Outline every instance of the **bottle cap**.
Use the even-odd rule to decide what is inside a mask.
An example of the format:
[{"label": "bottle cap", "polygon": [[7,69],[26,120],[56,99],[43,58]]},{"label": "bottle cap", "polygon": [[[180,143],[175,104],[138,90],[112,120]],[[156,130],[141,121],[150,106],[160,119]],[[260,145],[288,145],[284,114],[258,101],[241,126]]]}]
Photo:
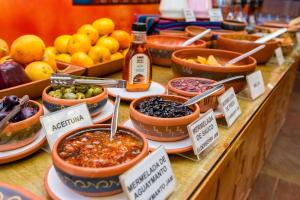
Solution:
[{"label": "bottle cap", "polygon": [[137,23],[133,23],[132,26],[132,31],[146,31],[146,25],[147,24],[143,23],[135,22]]}]

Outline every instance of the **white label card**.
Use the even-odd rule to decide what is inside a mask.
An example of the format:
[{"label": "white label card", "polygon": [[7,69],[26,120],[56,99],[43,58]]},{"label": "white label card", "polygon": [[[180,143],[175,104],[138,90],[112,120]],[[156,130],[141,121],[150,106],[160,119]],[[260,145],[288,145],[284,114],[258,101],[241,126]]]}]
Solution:
[{"label": "white label card", "polygon": [[217,22],[219,21],[223,21],[223,17],[221,9],[217,8],[213,8],[209,10],[209,15],[210,21],[217,21]]},{"label": "white label card", "polygon": [[93,124],[90,114],[87,107],[86,103],[84,103],[73,106],[42,116],[40,119],[42,126],[47,138],[47,140],[51,149],[57,138],[67,132],[83,126],[87,126]]},{"label": "white label card", "polygon": [[262,95],[265,91],[265,86],[261,71],[260,70],[246,76],[247,83],[249,88],[251,100],[252,98],[253,100]]},{"label": "white label card", "polygon": [[299,45],[300,43],[300,32],[297,32],[296,35],[297,41]]},{"label": "white label card", "polygon": [[241,113],[240,107],[236,96],[233,88],[232,87],[225,92],[225,93],[218,97],[218,99],[219,105],[225,117],[226,122],[229,128],[232,125],[240,115]]},{"label": "white label card", "polygon": [[150,154],[140,162],[136,165],[124,173],[119,177],[123,191],[126,193],[127,197],[131,200],[145,200],[143,199],[151,200],[158,199],[156,200],[165,199],[174,191],[176,185],[176,181],[171,166],[168,156],[163,146],[161,146]]},{"label": "white label card", "polygon": [[184,9],[183,11],[184,13],[186,23],[187,22],[195,22],[196,20],[196,18],[193,10],[189,9]]},{"label": "white label card", "polygon": [[285,59],[283,55],[282,48],[281,47],[277,47],[279,48],[275,49],[275,52],[278,63],[280,66],[284,63]]},{"label": "white label card", "polygon": [[197,156],[206,149],[212,144],[213,144],[215,140],[219,137],[218,127],[213,110],[211,109],[202,115],[196,120],[187,126],[188,130],[192,143],[194,154]]}]

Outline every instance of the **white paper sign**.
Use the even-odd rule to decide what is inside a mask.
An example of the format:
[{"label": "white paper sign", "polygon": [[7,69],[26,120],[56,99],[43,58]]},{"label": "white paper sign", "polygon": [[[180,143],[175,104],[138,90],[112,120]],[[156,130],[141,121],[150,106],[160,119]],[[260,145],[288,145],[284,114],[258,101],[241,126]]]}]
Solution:
[{"label": "white paper sign", "polygon": [[195,14],[194,14],[193,10],[189,9],[185,9],[183,10],[184,14],[186,23],[187,22],[195,22],[196,20]]},{"label": "white paper sign", "polygon": [[249,89],[251,99],[253,99],[253,100],[262,95],[265,91],[265,86],[261,71],[260,70],[246,76],[246,78]]},{"label": "white paper sign", "polygon": [[90,114],[87,107],[86,103],[84,103],[73,106],[42,116],[40,119],[42,126],[47,138],[50,147],[51,149],[53,145],[57,139],[59,137],[63,134],[67,132],[83,126],[87,126],[93,124]]},{"label": "white paper sign", "polygon": [[296,35],[297,41],[299,45],[300,43],[300,32],[297,32]]},{"label": "white paper sign", "polygon": [[213,144],[215,140],[219,137],[218,128],[214,113],[212,109],[211,109],[202,115],[196,120],[187,126],[188,130],[192,143],[194,154],[197,156],[206,149],[212,144]]},{"label": "white paper sign", "polygon": [[221,9],[217,8],[213,8],[209,10],[209,15],[210,21],[223,21],[223,17]]},{"label": "white paper sign", "polygon": [[240,107],[237,99],[233,88],[232,87],[225,92],[225,93],[218,97],[218,99],[219,105],[225,117],[228,127],[230,127],[236,120],[240,115],[241,113]]},{"label": "white paper sign", "polygon": [[284,63],[285,59],[283,55],[282,48],[281,47],[277,47],[279,48],[275,49],[275,52],[278,63],[280,66]]},{"label": "white paper sign", "polygon": [[139,163],[119,177],[123,190],[127,195],[130,200],[152,200],[156,199],[158,200],[165,199],[172,193],[175,188],[176,184],[175,176],[174,176],[168,156],[163,146],[161,146],[145,158]]}]

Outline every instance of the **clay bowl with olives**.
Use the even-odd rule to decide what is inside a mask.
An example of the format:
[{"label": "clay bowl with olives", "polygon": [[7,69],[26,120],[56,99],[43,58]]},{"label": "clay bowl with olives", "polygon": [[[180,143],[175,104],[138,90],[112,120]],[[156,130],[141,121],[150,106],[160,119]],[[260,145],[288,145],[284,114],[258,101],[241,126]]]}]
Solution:
[{"label": "clay bowl with olives", "polygon": [[[175,51],[172,56],[172,64],[171,66],[174,74],[178,77],[199,77],[206,78],[218,81],[231,77],[239,75],[246,75],[251,73],[255,71],[256,65],[256,60],[250,56],[234,64],[235,65],[223,66],[226,62],[241,55],[241,53],[223,50],[213,49],[202,49],[187,49]],[[236,93],[240,92],[246,85],[246,79],[238,79],[224,84],[226,89],[233,87]]]},{"label": "clay bowl with olives", "polygon": [[[167,85],[167,90],[169,95],[174,95],[181,96],[187,98],[191,98],[200,94],[206,91],[207,90],[213,88],[210,86],[204,86],[206,85],[215,83],[216,81],[210,79],[194,77],[179,77],[181,78],[176,78],[169,81]],[[212,109],[216,109],[218,105],[218,97],[224,93],[225,91],[225,87],[222,88],[222,89],[213,94],[198,102],[198,104],[200,108],[200,112],[203,113],[207,111],[212,108]]]},{"label": "clay bowl with olives", "polygon": [[179,49],[190,48],[194,48],[196,47],[201,48],[205,48],[206,46],[206,42],[202,40],[198,40],[196,41],[192,44],[188,46],[184,47],[181,46],[185,41],[189,39],[188,37],[184,37],[165,35],[154,35],[147,37],[147,43],[146,45],[151,55],[152,61],[155,64],[163,66],[170,66],[171,62],[171,56],[174,51]]},{"label": "clay bowl with olives", "polygon": [[55,86],[50,86],[44,89],[42,96],[43,104],[50,112],[54,112],[65,108],[71,106],[85,102],[92,117],[94,117],[102,111],[108,100],[108,94],[106,89],[99,86],[87,85],[76,85],[71,87]]},{"label": "clay bowl with olives", "polygon": [[[7,151],[16,149],[27,145],[31,143],[36,139],[38,135],[38,131],[41,129],[40,118],[43,114],[43,109],[41,104],[35,101],[30,100],[26,105],[22,106],[21,110],[14,116],[0,133],[0,151]],[[1,111],[0,116],[1,114],[1,120],[7,115],[8,111],[13,109],[10,105],[9,108]],[[7,97],[9,98],[13,97],[14,101],[18,98],[12,95]],[[7,106],[6,99],[4,99],[4,105]],[[12,105],[18,105],[16,104],[9,104]]]},{"label": "clay bowl with olives", "polygon": [[186,107],[187,106],[179,107],[183,103],[189,99],[182,97],[178,96],[166,95],[159,95],[157,96],[146,96],[135,100],[131,102],[129,111],[130,117],[134,126],[136,130],[144,134],[146,138],[156,141],[176,141],[184,139],[188,137],[188,133],[187,126],[189,124],[198,118],[200,114],[200,109],[198,104]]},{"label": "clay bowl with olives", "polygon": [[53,147],[51,154],[53,162],[56,172],[63,183],[71,189],[85,196],[107,196],[123,192],[119,180],[119,176],[143,159],[148,153],[148,144],[145,137],[134,130],[123,126],[118,126],[117,132],[112,141],[110,141],[110,125],[106,124],[102,124],[100,125],[93,125],[79,128],[69,132],[58,138]]}]

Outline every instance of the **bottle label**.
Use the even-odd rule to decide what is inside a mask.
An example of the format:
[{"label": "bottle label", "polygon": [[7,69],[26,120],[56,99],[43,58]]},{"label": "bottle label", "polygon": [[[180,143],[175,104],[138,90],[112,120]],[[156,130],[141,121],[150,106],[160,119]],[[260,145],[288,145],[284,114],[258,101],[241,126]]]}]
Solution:
[{"label": "bottle label", "polygon": [[144,54],[135,54],[131,59],[129,65],[129,83],[132,84],[145,84],[149,82],[150,66],[150,61],[148,56]]}]

